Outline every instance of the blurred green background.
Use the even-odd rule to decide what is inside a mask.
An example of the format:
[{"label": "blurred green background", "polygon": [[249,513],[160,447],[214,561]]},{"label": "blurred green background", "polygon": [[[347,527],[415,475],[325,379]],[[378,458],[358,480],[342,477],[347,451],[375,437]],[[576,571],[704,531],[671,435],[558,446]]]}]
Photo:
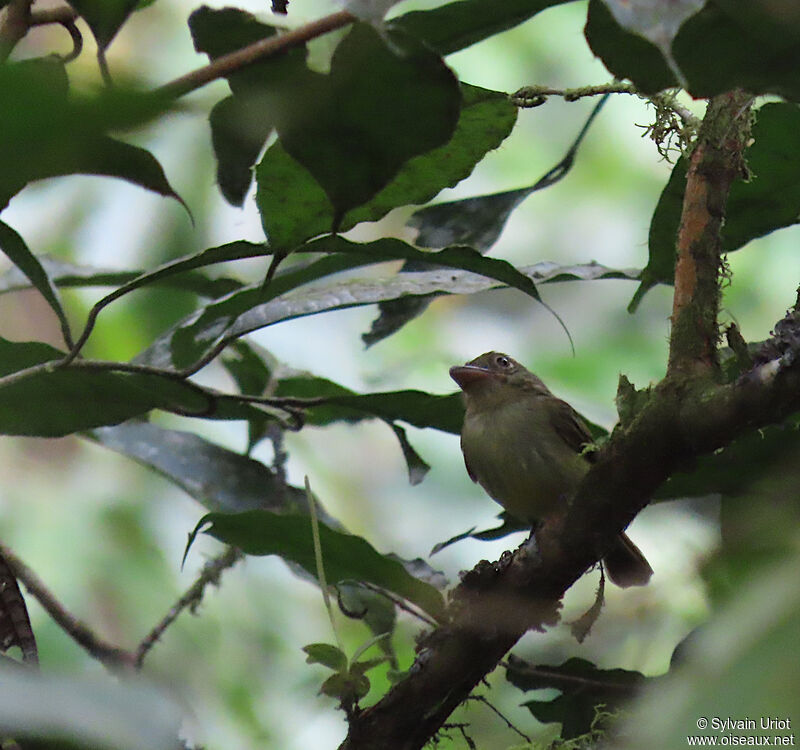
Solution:
[{"label": "blurred green background", "polygon": [[[671,297],[668,287],[651,290],[634,317],[625,312],[636,283],[621,281],[543,285],[542,296],[563,318],[575,342],[575,356],[557,322],[544,308],[515,290],[437,299],[423,316],[367,351],[360,340],[376,312],[362,307],[283,323],[252,336],[283,361],[361,391],[416,387],[441,394],[455,390],[446,370],[489,349],[504,350],[534,369],[551,388],[591,419],[610,428],[615,420],[614,397],[620,372],[640,387],[660,378],[665,369]],[[211,539],[199,539],[181,571],[184,540],[205,510],[166,481],[111,452],[73,437],[59,440],[7,438],[0,442],[0,537],[34,568],[70,610],[112,642],[132,648],[191,583],[204,561],[222,548]],[[346,729],[332,699],[316,695],[325,670],[304,664],[303,644],[332,640],[320,593],[273,558],[251,558],[224,574],[221,588],[209,590],[196,618],[184,613],[146,660],[145,674],[170,688],[191,708],[186,737],[212,749],[334,747]],[[194,214],[194,227],[178,204],[117,181],[76,176],[31,186],[13,200],[3,219],[23,235],[32,251],[111,268],[151,267],[164,260],[236,239],[264,240],[251,195],[242,211],[226,205],[216,189],[206,116],[228,87],[219,81],[186,98],[179,111],[129,139],[151,149]],[[422,485],[411,488],[395,438],[383,423],[308,429],[287,436],[289,480],[300,485],[306,474],[327,510],[381,551],[426,558],[433,545],[473,526],[488,528],[499,510],[465,474],[456,436],[408,428],[412,443],[433,468]],[[654,114],[643,100],[622,94],[610,100],[587,138],[572,172],[555,187],[534,194],[514,213],[492,254],[520,265],[549,261],[641,268],[646,262],[649,219],[671,168],[642,133]],[[707,616],[709,604],[697,569],[719,541],[718,502],[710,499],[647,508],[629,530],[657,571],[650,586],[640,590],[608,590],[608,604],[592,635],[579,647],[564,626],[526,637],[515,652],[538,663],[558,663],[575,654],[605,667],[621,667],[656,674],[666,671],[674,646]],[[528,23],[447,59],[468,83],[509,92],[532,83],[563,87],[602,83],[610,78],[583,41],[584,2],[548,9]],[[521,111],[513,135],[441,201],[529,185],[561,159],[595,102],[566,103],[555,97],[539,108]],[[732,283],[725,289],[723,323],[736,320],[747,340],[763,339],[793,299],[800,268],[796,248],[800,230],[794,227],[757,241],[731,256]],[[109,50],[111,71],[157,85],[206,62],[193,51],[185,21],[194,3],[162,0],[134,15]],[[171,322],[190,310],[193,299],[171,291],[140,291],[104,312],[87,351],[105,358],[131,358]],[[35,291],[0,296],[0,336],[58,343],[57,321]],[[75,673],[103,672],[27,597],[45,670]],[[494,559],[523,536],[494,543],[463,541],[429,560],[452,581],[481,558]],[[507,747],[520,740],[482,704],[471,704],[452,719],[473,723],[472,735],[481,747]],[[246,424],[200,424],[159,416],[159,422],[200,433],[236,451],[246,448]],[[534,722],[498,672],[491,677],[493,703],[521,727]],[[17,49],[16,56],[34,56],[67,46],[66,33],[51,29],[36,31]],[[597,574],[586,576],[565,598],[564,622],[576,618],[591,602]],[[351,237],[410,236],[403,224],[411,210],[398,210],[378,225],[358,227]],[[87,50],[71,69],[77,85],[94,86],[100,81],[87,32]],[[334,10],[328,3],[292,0],[288,19],[294,26]],[[394,642],[404,668],[410,664],[417,623],[404,615]],[[100,290],[64,292],[72,318],[79,325]],[[351,621],[344,629],[351,650],[368,637],[363,625]],[[237,264],[241,276],[254,281],[265,271],[261,260]],[[199,376],[203,382],[231,387],[220,367],[211,366]],[[237,5],[269,19],[268,3],[252,0]],[[264,443],[254,455],[269,464],[271,448]],[[388,687],[377,678],[369,702]],[[405,2],[394,13],[426,5]]]}]

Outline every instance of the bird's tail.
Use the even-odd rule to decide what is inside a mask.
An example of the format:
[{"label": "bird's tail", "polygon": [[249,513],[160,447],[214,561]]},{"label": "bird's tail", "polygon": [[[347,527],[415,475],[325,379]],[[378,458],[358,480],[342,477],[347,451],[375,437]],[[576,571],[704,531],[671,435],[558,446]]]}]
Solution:
[{"label": "bird's tail", "polygon": [[640,550],[625,533],[621,533],[603,559],[604,566],[609,578],[618,586],[623,587],[646,585],[653,573],[652,568]]}]

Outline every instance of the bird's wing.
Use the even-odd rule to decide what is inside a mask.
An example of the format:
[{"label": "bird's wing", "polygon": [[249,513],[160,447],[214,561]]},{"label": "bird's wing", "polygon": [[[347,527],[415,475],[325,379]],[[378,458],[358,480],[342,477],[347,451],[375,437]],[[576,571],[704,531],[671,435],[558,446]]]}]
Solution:
[{"label": "bird's wing", "polygon": [[[593,438],[586,424],[574,409],[565,401],[556,398],[557,404],[551,412],[551,424],[564,441],[568,445],[577,453],[581,453],[585,445],[593,442]],[[592,460],[590,451],[586,456],[587,460]]]}]

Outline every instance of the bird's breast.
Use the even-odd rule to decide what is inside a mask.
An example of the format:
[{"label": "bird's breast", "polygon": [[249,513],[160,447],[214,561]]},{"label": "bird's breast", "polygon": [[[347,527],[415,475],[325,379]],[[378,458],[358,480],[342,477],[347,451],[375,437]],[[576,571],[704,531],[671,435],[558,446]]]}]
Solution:
[{"label": "bird's breast", "polygon": [[574,491],[588,467],[587,462],[564,442],[551,425],[547,412],[540,409],[521,408],[518,403],[488,411],[467,411],[462,432],[462,450],[471,474],[490,496],[514,516],[525,521],[539,520],[556,511]]}]

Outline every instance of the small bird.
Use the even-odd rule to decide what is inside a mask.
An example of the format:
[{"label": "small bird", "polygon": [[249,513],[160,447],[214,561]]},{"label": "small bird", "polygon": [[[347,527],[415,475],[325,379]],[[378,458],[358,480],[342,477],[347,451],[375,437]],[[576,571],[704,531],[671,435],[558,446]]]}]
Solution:
[{"label": "small bird", "polygon": [[[575,491],[590,467],[591,455],[582,451],[593,440],[586,424],[569,404],[555,397],[539,378],[509,356],[498,352],[487,352],[463,365],[450,368],[450,375],[463,391],[466,409],[461,436],[461,444],[468,475],[514,517],[533,525],[558,511]],[[603,561],[610,580],[622,587],[647,584],[653,572],[648,562],[636,545],[622,532]]]}]

